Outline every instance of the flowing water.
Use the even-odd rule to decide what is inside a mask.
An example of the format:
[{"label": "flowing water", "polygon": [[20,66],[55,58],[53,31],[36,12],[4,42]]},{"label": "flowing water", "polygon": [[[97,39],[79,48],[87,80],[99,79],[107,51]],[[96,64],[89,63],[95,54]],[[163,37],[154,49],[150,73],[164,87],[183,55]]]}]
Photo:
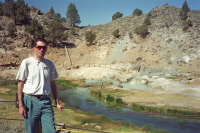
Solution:
[{"label": "flowing water", "polygon": [[[63,90],[58,93],[60,99],[64,102],[71,107],[75,107],[79,109],[82,109],[93,110],[95,114],[102,114],[108,117],[112,120],[122,121],[125,122],[129,122],[135,125],[140,127],[144,126],[148,124],[152,124],[154,128],[158,129],[162,129],[166,130],[170,133],[199,133],[200,131],[200,122],[199,120],[185,119],[174,117],[169,116],[165,116],[141,114],[138,112],[133,111],[127,108],[114,107],[110,107],[105,104],[102,102],[90,96],[89,92],[87,88],[77,88],[75,89]],[[140,89],[147,89],[145,85]],[[137,87],[140,84],[136,84]],[[133,86],[134,84],[130,85]]]}]

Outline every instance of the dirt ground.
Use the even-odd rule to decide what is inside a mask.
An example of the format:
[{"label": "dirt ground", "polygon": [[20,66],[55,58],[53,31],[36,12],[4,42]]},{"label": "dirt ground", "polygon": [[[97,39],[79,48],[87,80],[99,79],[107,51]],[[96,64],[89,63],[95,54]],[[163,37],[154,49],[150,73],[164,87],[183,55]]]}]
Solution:
[{"label": "dirt ground", "polygon": [[192,97],[187,97],[180,94],[166,93],[160,90],[139,90],[133,89],[135,90],[129,90],[122,94],[123,95],[118,95],[119,97],[123,99],[124,102],[129,104],[134,103],[151,106],[162,107],[172,108],[179,109],[190,109],[199,110],[200,108],[200,99],[198,98],[199,99]]},{"label": "dirt ground", "polygon": [[7,92],[11,90],[7,88],[6,88],[0,88],[0,94],[6,93]]}]

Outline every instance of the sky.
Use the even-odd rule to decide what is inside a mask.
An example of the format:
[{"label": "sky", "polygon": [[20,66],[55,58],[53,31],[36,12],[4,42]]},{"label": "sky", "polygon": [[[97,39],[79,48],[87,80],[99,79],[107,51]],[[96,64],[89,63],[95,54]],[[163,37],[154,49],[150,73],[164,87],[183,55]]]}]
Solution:
[{"label": "sky", "polygon": [[[28,3],[28,6],[33,6],[41,10],[42,11],[47,13],[50,9],[52,6],[55,12],[56,13],[60,13],[62,17],[66,17],[67,8],[71,2],[72,3],[75,4],[77,10],[80,17],[81,22],[78,26],[86,26],[90,25],[92,26],[102,24],[104,24],[112,21],[112,17],[115,13],[119,12],[123,14],[122,18],[123,17],[132,15],[132,12],[137,8],[142,10],[144,14],[147,13],[154,8],[158,7],[156,6],[161,6],[167,3],[168,3],[169,6],[174,6],[180,8],[182,8],[182,6],[185,0],[24,0],[27,5]],[[193,10],[200,10],[200,0],[186,0],[190,9]],[[4,2],[4,0],[0,0],[0,1]]]}]

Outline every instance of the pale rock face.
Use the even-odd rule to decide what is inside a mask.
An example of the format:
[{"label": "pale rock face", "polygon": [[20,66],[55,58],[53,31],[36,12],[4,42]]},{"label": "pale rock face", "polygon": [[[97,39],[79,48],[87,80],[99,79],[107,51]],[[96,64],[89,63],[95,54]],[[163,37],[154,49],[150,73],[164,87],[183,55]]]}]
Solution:
[{"label": "pale rock face", "polygon": [[188,63],[191,59],[189,59],[191,58],[187,55],[183,57],[183,60]]}]

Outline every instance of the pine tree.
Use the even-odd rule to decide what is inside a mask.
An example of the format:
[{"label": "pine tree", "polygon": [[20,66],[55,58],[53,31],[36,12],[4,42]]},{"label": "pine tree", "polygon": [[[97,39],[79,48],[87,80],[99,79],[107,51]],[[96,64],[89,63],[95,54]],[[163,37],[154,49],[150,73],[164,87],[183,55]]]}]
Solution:
[{"label": "pine tree", "polygon": [[54,47],[58,44],[56,43],[63,41],[61,40],[66,40],[68,35],[66,34],[68,33],[64,33],[65,30],[61,22],[60,22],[55,19],[54,19],[49,23],[48,23],[46,31],[45,29],[45,34],[48,41],[52,43],[53,47]]},{"label": "pine tree", "polygon": [[7,32],[8,30],[8,36],[13,37],[14,37],[16,32],[17,32],[17,30],[15,26],[16,25],[12,23],[11,22],[8,26]]},{"label": "pine tree", "polygon": [[0,16],[2,16],[4,14],[3,9],[3,4],[0,0]]},{"label": "pine tree", "polygon": [[53,19],[55,15],[55,12],[52,6],[47,14],[48,18],[49,18]]},{"label": "pine tree", "polygon": [[68,22],[71,26],[75,26],[81,23],[80,17],[78,13],[78,10],[77,10],[75,5],[71,3],[70,3],[67,9],[66,16],[66,18]]},{"label": "pine tree", "polygon": [[182,20],[186,20],[188,17],[188,13],[190,10],[188,6],[187,1],[185,0],[182,6],[182,10],[180,11],[179,15],[181,19]]},{"label": "pine tree", "polygon": [[15,15],[16,5],[14,0],[5,0],[4,4],[3,5],[3,11],[5,16],[9,17],[14,18]]},{"label": "pine tree", "polygon": [[55,12],[53,8],[52,6],[47,14],[48,18],[57,20],[58,21],[62,22],[66,22],[66,19],[61,17],[61,14],[59,13],[55,13]]},{"label": "pine tree", "polygon": [[66,23],[67,22],[65,18],[61,17],[61,14],[60,13],[56,13],[54,19],[55,19],[60,22],[65,22]]},{"label": "pine tree", "polygon": [[26,26],[25,31],[32,35],[34,39],[42,37],[44,37],[44,33],[43,28],[41,24],[39,24],[37,20],[33,19],[31,22],[31,24]]},{"label": "pine tree", "polygon": [[189,6],[188,5],[186,0],[185,0],[182,6],[182,11],[184,11],[189,12],[190,10]]},{"label": "pine tree", "polygon": [[29,5],[25,4],[24,0],[17,0],[16,5],[17,9],[16,7],[15,16],[15,23],[20,24],[25,24],[29,23],[30,19],[30,14],[28,10],[28,6]]}]

